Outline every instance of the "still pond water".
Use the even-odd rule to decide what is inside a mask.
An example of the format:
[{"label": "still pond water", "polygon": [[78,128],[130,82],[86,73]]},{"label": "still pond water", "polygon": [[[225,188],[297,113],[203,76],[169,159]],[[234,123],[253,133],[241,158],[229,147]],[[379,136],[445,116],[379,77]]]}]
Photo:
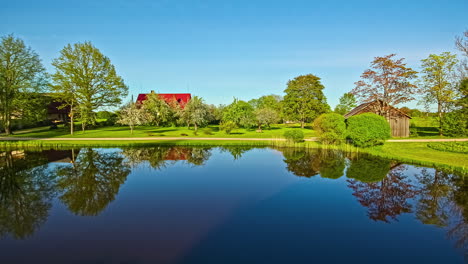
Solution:
[{"label": "still pond water", "polygon": [[102,149],[88,148],[64,150],[20,151],[0,152],[0,263],[125,263],[129,264],[156,263],[465,263],[468,259],[468,177],[430,168],[418,167],[384,159],[320,150],[276,149],[265,148],[255,149],[234,147],[218,148],[151,147],[147,148]]}]

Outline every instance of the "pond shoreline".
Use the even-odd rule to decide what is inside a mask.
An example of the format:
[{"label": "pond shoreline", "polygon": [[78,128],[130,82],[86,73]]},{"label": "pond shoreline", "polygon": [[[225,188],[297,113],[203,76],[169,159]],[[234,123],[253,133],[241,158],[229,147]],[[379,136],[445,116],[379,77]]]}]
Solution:
[{"label": "pond shoreline", "polygon": [[64,140],[60,138],[56,138],[49,140],[16,140],[0,141],[0,149],[15,149],[54,148],[52,149],[79,147],[103,147],[107,148],[118,147],[170,146],[196,146],[211,147],[234,146],[259,147],[281,147],[304,148],[314,148],[331,149],[349,152],[370,154],[376,156],[408,163],[456,171],[468,176],[468,154],[448,152],[432,149],[427,146],[427,142],[451,142],[468,141],[468,139],[436,140],[419,141],[399,140],[393,142],[388,140],[385,145],[368,148],[358,148],[347,144],[337,145],[323,145],[316,141],[309,140],[299,143],[295,143],[289,142],[283,139],[252,139],[248,140],[239,138],[234,139],[230,138],[219,140],[211,138],[207,139],[195,138],[197,139],[180,138],[157,140],[153,138],[152,140],[146,140],[143,138],[126,138],[121,140],[106,138],[78,139]]}]

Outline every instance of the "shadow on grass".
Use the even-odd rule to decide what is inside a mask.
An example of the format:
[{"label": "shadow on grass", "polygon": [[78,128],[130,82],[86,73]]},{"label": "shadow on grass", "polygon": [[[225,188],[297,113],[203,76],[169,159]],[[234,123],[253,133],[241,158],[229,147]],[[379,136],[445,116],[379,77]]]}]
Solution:
[{"label": "shadow on grass", "polygon": [[439,134],[439,132],[438,128],[434,127],[418,127],[417,129],[418,133],[418,136],[438,136]]}]

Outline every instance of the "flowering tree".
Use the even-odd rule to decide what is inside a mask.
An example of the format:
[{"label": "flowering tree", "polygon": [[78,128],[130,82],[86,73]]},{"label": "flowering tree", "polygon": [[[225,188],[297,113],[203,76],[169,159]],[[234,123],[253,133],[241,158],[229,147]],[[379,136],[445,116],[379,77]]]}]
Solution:
[{"label": "flowering tree", "polygon": [[350,92],[353,94],[362,102],[371,102],[377,100],[381,101],[381,104],[376,104],[379,108],[377,112],[381,115],[386,117],[389,112],[389,105],[394,105],[407,102],[415,99],[414,95],[419,92],[417,86],[410,81],[417,77],[417,72],[410,68],[403,62],[404,58],[399,59],[395,58],[396,54],[391,54],[383,57],[376,57],[371,63],[371,69],[366,69],[361,76],[361,80],[355,83],[356,87]]}]

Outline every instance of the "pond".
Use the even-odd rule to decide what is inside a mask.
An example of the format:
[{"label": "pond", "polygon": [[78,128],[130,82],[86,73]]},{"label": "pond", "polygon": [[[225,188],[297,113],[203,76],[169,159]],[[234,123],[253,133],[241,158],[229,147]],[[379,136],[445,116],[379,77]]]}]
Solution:
[{"label": "pond", "polygon": [[465,263],[468,259],[468,177],[431,168],[419,167],[369,156],[314,149],[286,149],[228,147],[208,148],[169,147],[147,147],[143,148],[92,148],[27,151],[20,150],[0,152],[0,263],[270,263]]}]

